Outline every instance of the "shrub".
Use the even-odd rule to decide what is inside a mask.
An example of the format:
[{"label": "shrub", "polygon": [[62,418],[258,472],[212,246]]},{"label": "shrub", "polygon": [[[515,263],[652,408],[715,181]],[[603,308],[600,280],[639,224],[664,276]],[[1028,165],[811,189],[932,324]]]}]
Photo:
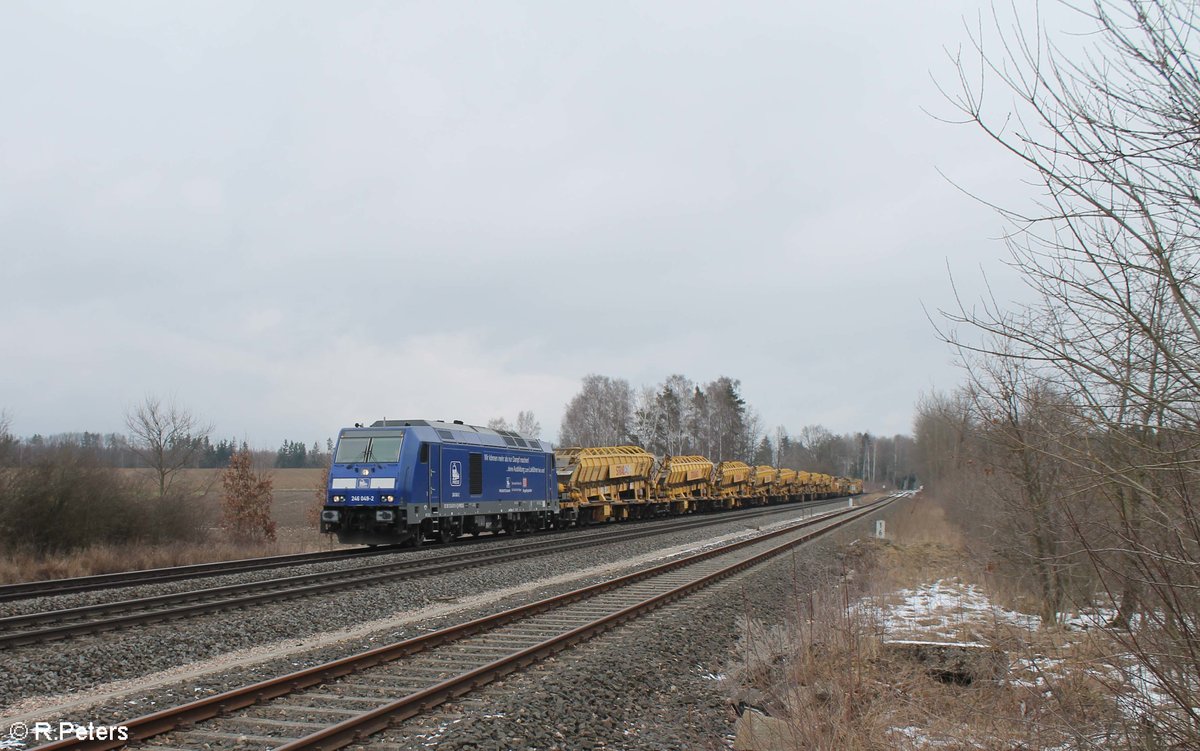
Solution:
[{"label": "shrub", "polygon": [[154,497],[140,484],[122,478],[116,470],[102,465],[92,452],[65,445],[49,450],[30,465],[0,470],[0,538],[10,550],[24,549],[38,554],[63,553],[101,544],[159,543],[202,539],[204,534],[200,508],[186,491],[178,490],[162,498]]},{"label": "shrub", "polygon": [[305,521],[315,529],[320,529],[320,523],[321,513],[326,503],[329,483],[330,467],[326,465],[313,485],[313,493],[305,514]]},{"label": "shrub", "polygon": [[271,479],[258,474],[253,470],[251,454],[246,450],[232,456],[228,467],[222,474],[223,495],[222,500],[222,516],[224,529],[238,542],[274,542],[276,538],[276,524],[271,518],[271,507],[273,500]]}]

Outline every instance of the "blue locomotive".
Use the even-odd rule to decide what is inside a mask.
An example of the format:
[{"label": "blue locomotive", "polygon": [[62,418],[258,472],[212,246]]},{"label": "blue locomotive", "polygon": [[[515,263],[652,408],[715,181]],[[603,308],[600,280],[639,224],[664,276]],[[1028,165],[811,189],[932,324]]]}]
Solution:
[{"label": "blue locomotive", "polygon": [[321,523],[322,532],[337,534],[339,542],[370,545],[403,542],[418,544],[428,539],[448,541],[465,534],[502,530],[511,534],[545,528],[557,524],[559,506],[554,454],[550,444],[512,432],[439,421],[413,420],[382,420],[368,426],[341,429],[335,450]]}]

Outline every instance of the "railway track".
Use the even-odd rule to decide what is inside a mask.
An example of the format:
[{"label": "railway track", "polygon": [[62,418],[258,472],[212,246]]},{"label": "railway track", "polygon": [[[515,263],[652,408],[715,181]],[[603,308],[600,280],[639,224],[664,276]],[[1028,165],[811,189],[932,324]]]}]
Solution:
[{"label": "railway track", "polygon": [[[279,555],[94,575],[59,579],[22,582],[0,585],[0,603],[100,590],[173,582],[200,578],[370,557],[410,551],[414,548],[402,545],[383,546]],[[487,536],[455,541],[456,545],[478,544],[504,538]],[[827,501],[805,502],[818,505]]]},{"label": "railway track", "polygon": [[34,751],[95,750],[117,748],[133,742],[138,749],[212,749],[230,745],[242,750],[269,748],[279,751],[328,750],[363,743],[369,736],[495,680],[764,561],[795,546],[886,507],[895,497],[860,508],[844,508],[634,573],[314,667],[249,685],[125,722],[127,740],[95,741],[65,740],[40,747]]},{"label": "railway track", "polygon": [[149,584],[153,584],[307,564],[344,560],[388,554],[403,550],[402,545],[386,546],[281,555],[133,571],[88,576],[0,585],[0,602]]},{"label": "railway track", "polygon": [[[56,640],[274,602],[450,572],[470,566],[490,565],[708,526],[787,512],[796,506],[771,506],[735,516],[718,515],[672,521],[646,528],[567,539],[552,538],[509,545],[499,548],[454,550],[438,556],[387,562],[335,571],[280,577],[259,581],[206,588],[177,593],[17,615],[0,618],[0,650]],[[845,498],[804,505],[808,510],[846,503]]]}]

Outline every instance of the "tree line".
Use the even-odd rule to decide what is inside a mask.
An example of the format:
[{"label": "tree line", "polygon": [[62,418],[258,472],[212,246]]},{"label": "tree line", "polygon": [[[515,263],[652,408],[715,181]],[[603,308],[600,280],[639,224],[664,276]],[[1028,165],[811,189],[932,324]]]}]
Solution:
[{"label": "tree line", "polygon": [[807,425],[794,435],[781,425],[768,432],[761,417],[742,396],[740,380],[723,376],[705,384],[676,373],[660,383],[635,389],[624,379],[594,374],[583,377],[580,391],[567,403],[560,429],[561,446],[588,446],[639,445],[655,455],[702,455],[716,462],[731,460],[862,478],[894,487],[909,487],[918,482],[913,467],[913,440],[908,436],[878,437],[865,432],[837,435],[821,425]]},{"label": "tree line", "polygon": [[[1138,748],[1200,748],[1200,516],[1200,61],[1196,61],[1200,27],[1194,2],[1156,2],[1101,2],[1073,8],[1093,29],[1059,47],[1038,23],[998,25],[998,55],[974,37],[976,69],[959,60],[959,85],[950,96],[960,118],[1028,169],[1043,197],[1032,209],[1001,209],[1013,228],[1006,238],[1009,262],[1035,295],[1028,305],[1002,304],[991,298],[942,311],[941,334],[959,356],[967,382],[953,392],[929,394],[918,407],[915,448],[922,476],[948,498],[997,574],[1016,582],[1036,600],[1043,623],[1054,626],[1066,610],[1099,608],[1105,618],[1097,625],[1134,659],[1123,678],[1152,687],[1157,700],[1139,707],[1140,721],[1124,731]],[[984,92],[1002,91],[1004,108],[990,110]]]},{"label": "tree line", "polygon": [[[329,437],[323,445],[315,440],[312,444],[285,439],[278,450],[252,449],[246,441],[233,438],[220,438],[215,441],[207,434],[196,436],[188,434],[167,441],[166,447],[170,453],[178,453],[187,457],[181,468],[219,469],[228,467],[235,454],[249,452],[256,466],[282,468],[319,468],[327,466],[332,455],[333,440]],[[25,439],[7,433],[0,439],[6,443],[5,462],[11,466],[21,466],[35,463],[64,449],[89,453],[103,466],[118,468],[135,468],[148,466],[139,444],[127,434],[115,433],[102,434],[84,431],[46,435],[35,434]]]}]

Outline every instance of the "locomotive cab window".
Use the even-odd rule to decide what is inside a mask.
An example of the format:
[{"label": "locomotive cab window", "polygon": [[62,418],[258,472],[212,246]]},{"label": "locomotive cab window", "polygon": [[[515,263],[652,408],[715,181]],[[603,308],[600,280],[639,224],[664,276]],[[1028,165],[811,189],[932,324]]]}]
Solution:
[{"label": "locomotive cab window", "polygon": [[375,431],[370,433],[349,435],[345,435],[340,438],[334,460],[338,464],[379,463],[394,463],[398,461],[404,433],[400,431]]},{"label": "locomotive cab window", "polygon": [[422,443],[420,447],[418,459],[420,463],[427,463],[429,460],[429,443]]},{"label": "locomotive cab window", "polygon": [[370,438],[343,438],[339,443],[334,463],[345,464],[363,461],[370,441]]}]

